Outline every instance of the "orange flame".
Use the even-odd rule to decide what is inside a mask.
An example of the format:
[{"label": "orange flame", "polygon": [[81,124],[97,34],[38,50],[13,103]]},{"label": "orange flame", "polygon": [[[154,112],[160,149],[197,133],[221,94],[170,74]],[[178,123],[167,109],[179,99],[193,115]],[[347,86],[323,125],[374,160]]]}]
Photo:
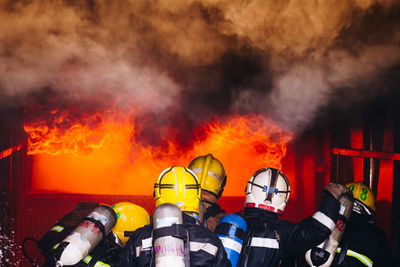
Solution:
[{"label": "orange flame", "polygon": [[231,116],[223,121],[213,121],[198,128],[196,136],[189,148],[183,148],[181,144],[166,139],[168,147],[144,146],[134,137],[135,125],[129,115],[118,116],[118,120],[111,118],[116,116],[103,116],[97,113],[75,122],[71,120],[67,112],[60,112],[55,110],[51,122],[39,121],[25,123],[24,128],[29,135],[28,146],[28,154],[33,155],[32,190],[36,191],[63,192],[94,194],[138,195],[151,195],[154,183],[156,179],[163,169],[173,165],[187,166],[191,159],[197,156],[211,153],[222,162],[226,170],[228,178],[224,196],[241,196],[247,181],[256,170],[262,167],[270,167],[281,168],[281,159],[286,155],[286,144],[291,138],[291,134],[283,132],[276,124],[260,115]]},{"label": "orange flame", "polygon": [[51,120],[47,121],[40,121],[42,120],[24,123],[24,128],[27,133],[29,133],[28,144],[28,155],[31,155],[41,153],[46,153],[56,155],[62,153],[77,152],[83,154],[87,154],[92,153],[93,149],[101,147],[106,135],[111,132],[111,125],[104,122],[101,114],[97,112],[76,122],[71,118],[71,114],[66,110],[62,111],[56,109],[50,111],[51,116]]}]

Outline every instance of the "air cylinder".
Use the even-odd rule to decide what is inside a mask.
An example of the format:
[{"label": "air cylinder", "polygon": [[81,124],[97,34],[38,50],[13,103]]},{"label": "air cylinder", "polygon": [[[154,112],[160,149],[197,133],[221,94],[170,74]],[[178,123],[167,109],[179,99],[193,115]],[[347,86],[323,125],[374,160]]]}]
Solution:
[{"label": "air cylinder", "polygon": [[353,196],[349,193],[345,193],[340,196],[339,200],[340,204],[339,217],[335,227],[332,232],[328,239],[319,245],[307,251],[305,257],[307,263],[311,266],[325,267],[330,266],[334,258],[337,248],[345,230],[346,224],[350,217],[352,210],[354,202]]},{"label": "air cylinder", "polygon": [[[154,240],[155,264],[156,267],[166,267],[168,266],[185,267],[185,259],[184,240],[180,238],[172,236],[172,231],[171,235],[167,234],[159,237]],[[163,228],[170,227],[174,225],[182,225],[183,222],[182,217],[182,213],[178,206],[170,203],[165,203],[160,205],[154,210],[153,215],[153,228],[157,231],[163,231],[162,227]]]}]

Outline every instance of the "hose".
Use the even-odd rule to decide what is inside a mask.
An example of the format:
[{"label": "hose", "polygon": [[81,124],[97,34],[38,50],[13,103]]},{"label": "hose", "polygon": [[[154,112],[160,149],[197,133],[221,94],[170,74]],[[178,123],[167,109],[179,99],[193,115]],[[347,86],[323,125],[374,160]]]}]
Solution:
[{"label": "hose", "polygon": [[25,250],[25,242],[28,241],[34,241],[37,245],[38,241],[36,239],[32,238],[25,238],[22,243],[21,245],[23,253],[26,258],[32,265],[36,267],[41,267],[33,261],[28,255]]}]

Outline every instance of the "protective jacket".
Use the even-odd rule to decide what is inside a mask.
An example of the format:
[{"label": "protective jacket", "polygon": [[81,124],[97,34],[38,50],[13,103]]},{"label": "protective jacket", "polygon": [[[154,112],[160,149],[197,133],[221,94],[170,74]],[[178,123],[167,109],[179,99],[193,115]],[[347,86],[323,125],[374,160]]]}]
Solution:
[{"label": "protective jacket", "polygon": [[247,234],[238,266],[278,266],[281,260],[290,257],[303,255],[309,249],[319,244],[326,239],[334,228],[338,217],[338,213],[340,204],[338,200],[331,195],[328,191],[324,190],[323,196],[319,207],[316,213],[312,216],[305,219],[299,223],[293,223],[279,218],[277,214],[263,209],[249,207],[244,210],[244,218],[247,224]]},{"label": "protective jacket", "polygon": [[[217,236],[209,230],[202,226],[197,224],[195,219],[187,214],[183,213],[183,225],[187,230],[189,238],[186,242],[189,241],[190,257],[190,266],[216,266],[220,267],[231,266],[223,246],[221,242]],[[139,266],[154,266],[154,259],[152,234],[153,228],[151,224],[150,224],[136,230],[125,246],[120,256],[120,261],[118,266],[122,267]]]},{"label": "protective jacket", "polygon": [[369,216],[356,214],[358,213],[353,212],[348,223],[347,223],[345,231],[338,248],[332,266],[395,266],[389,245],[389,243],[384,231],[368,220]]}]

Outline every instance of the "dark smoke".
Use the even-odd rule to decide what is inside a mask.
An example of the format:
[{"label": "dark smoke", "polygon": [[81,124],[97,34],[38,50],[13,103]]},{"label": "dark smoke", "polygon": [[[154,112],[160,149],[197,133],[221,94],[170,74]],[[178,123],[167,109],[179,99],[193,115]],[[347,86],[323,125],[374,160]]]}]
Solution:
[{"label": "dark smoke", "polygon": [[[141,122],[137,135],[148,138],[147,142],[154,143],[167,133],[163,130],[175,127],[166,134],[182,143],[188,143],[196,127],[205,121],[234,113],[262,113],[278,121],[282,127],[298,133],[307,127],[324,107],[340,103],[339,107],[349,107],[355,102],[367,102],[390,88],[380,83],[387,72],[398,66],[400,59],[400,3],[394,0],[310,1],[264,1],[122,1],[1,1],[0,6],[0,105],[25,106],[34,99],[48,99],[49,87],[52,94],[60,95],[60,99],[68,99],[63,106],[75,105],[92,107],[92,98],[98,108],[105,106],[127,111],[134,107],[138,110],[136,120]],[[60,104],[59,100],[45,105]]]}]

